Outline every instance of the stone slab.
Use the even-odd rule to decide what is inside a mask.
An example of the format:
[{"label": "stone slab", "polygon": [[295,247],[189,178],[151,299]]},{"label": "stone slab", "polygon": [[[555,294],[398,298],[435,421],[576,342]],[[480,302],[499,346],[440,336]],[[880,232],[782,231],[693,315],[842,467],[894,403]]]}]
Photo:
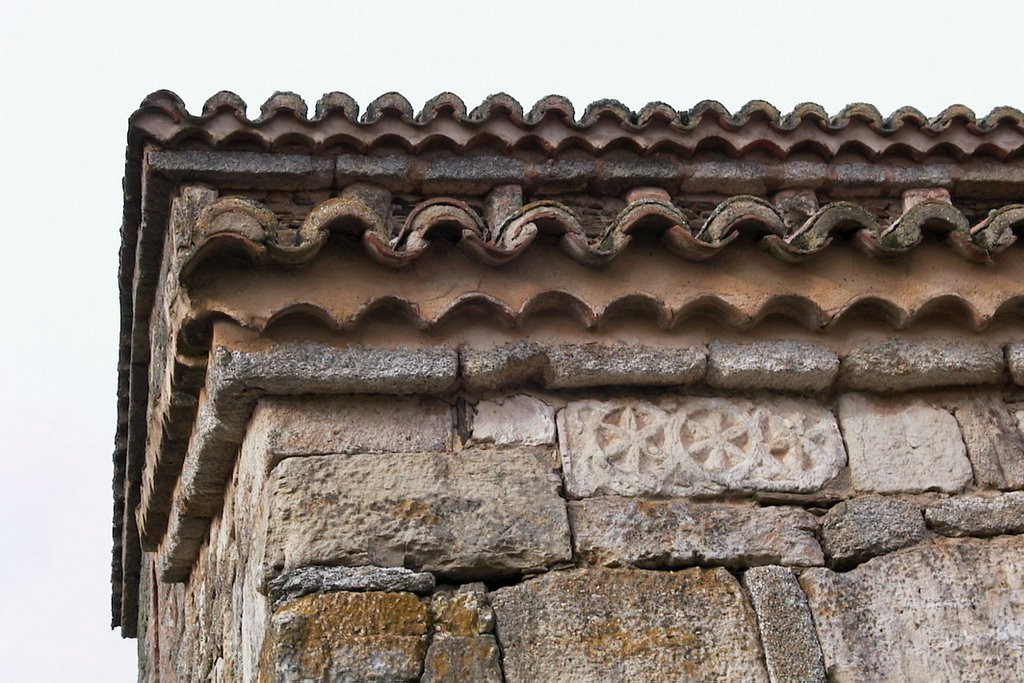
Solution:
[{"label": "stone slab", "polygon": [[498,445],[512,445],[535,446],[554,444],[556,431],[555,426],[554,409],[542,401],[527,395],[519,395],[493,400],[482,400],[476,405],[473,420],[472,438],[474,442],[491,443]]},{"label": "stone slab", "polygon": [[683,496],[734,491],[768,491],[809,492],[817,490],[836,476],[847,461],[834,415],[819,404],[802,399],[778,398],[756,402],[744,399],[687,397],[663,399],[657,403],[640,399],[588,400],[572,402],[558,414],[559,438],[567,494],[577,498],[599,495],[640,495]]},{"label": "stone slab", "polygon": [[750,569],[743,574],[742,583],[749,593],[756,615],[770,680],[774,683],[786,683],[798,681],[810,683],[824,683],[826,679],[823,658],[806,597],[790,569],[778,566],[764,566]]},{"label": "stone slab", "polygon": [[437,399],[421,397],[385,396],[325,396],[306,398],[277,397],[260,400],[254,413],[249,429],[262,434],[273,461],[296,455],[449,451],[452,446],[454,430],[451,405]]},{"label": "stone slab", "polygon": [[975,484],[981,487],[1001,489],[1024,488],[1024,442],[1015,420],[1000,396],[978,396],[964,399],[956,405],[954,413],[960,426],[974,473]]},{"label": "stone slab", "polygon": [[471,390],[488,390],[538,381],[547,388],[577,388],[599,386],[665,386],[694,384],[704,378],[707,353],[705,347],[660,348],[634,344],[564,343],[552,344],[522,341],[488,348],[463,347],[460,351],[460,366],[464,386]]},{"label": "stone slab", "polygon": [[483,635],[473,637],[437,636],[432,640],[426,655],[422,683],[459,682],[488,683],[503,683],[501,668],[501,654],[495,637],[491,635]]},{"label": "stone slab", "polygon": [[769,564],[813,566],[823,564],[823,554],[816,537],[819,522],[811,513],[796,507],[758,507],[677,500],[648,500],[618,497],[597,497],[569,503],[569,516],[577,551],[581,559],[590,564],[614,567],[629,566],[656,569],[676,568],[701,564],[740,567]]},{"label": "stone slab", "polygon": [[508,683],[556,681],[630,681],[691,680],[768,681],[762,657],[755,617],[736,579],[723,569],[693,569],[676,572],[661,572],[627,569],[584,569],[553,572],[491,593],[491,603],[496,613],[496,632],[504,657],[504,673]]},{"label": "stone slab", "polygon": [[920,509],[910,502],[878,496],[864,496],[841,502],[829,510],[823,519],[821,528],[822,546],[829,559],[829,566],[838,569],[845,569],[875,556],[894,551],[922,540],[926,532],[924,518]]},{"label": "stone slab", "polygon": [[948,536],[993,536],[1005,534],[1024,534],[1024,492],[1011,492],[992,497],[968,496],[947,499],[925,509],[925,518],[929,527],[938,533]]},{"label": "stone slab", "polygon": [[435,580],[431,573],[416,572],[400,567],[380,567],[370,566],[346,567],[305,566],[282,573],[269,582],[268,597],[275,608],[284,602],[311,594],[343,591],[354,592],[409,592],[421,595],[428,594],[434,590]]},{"label": "stone slab", "polygon": [[804,393],[823,392],[832,385],[839,368],[839,359],[836,353],[822,346],[791,340],[771,340],[744,344],[717,342],[710,344],[706,380],[709,385],[717,388],[747,390],[771,390]]},{"label": "stone slab", "polygon": [[314,681],[414,681],[420,676],[426,651],[429,620],[426,608],[416,596],[408,593],[347,593],[341,592],[305,596],[283,606],[272,615],[261,655],[261,679],[285,682]]},{"label": "stone slab", "polygon": [[927,683],[935,681],[1017,681],[1024,666],[1024,537],[1007,537],[988,540],[961,539],[928,546],[917,546],[873,559],[844,574],[821,568],[808,569],[799,577],[814,617],[829,679],[839,681],[885,680]]},{"label": "stone slab", "polygon": [[958,423],[950,413],[919,400],[893,400],[873,399],[859,394],[845,394],[838,399],[839,421],[848,452],[852,486],[858,491],[884,493],[936,491],[951,492],[959,491],[972,481],[973,475]]},{"label": "stone slab", "polygon": [[838,382],[842,388],[880,392],[903,391],[923,388],[1001,383],[1005,380],[1006,368],[1003,351],[999,346],[985,342],[947,341],[920,341],[901,338],[892,338],[882,342],[865,345],[854,349],[841,361]]},{"label": "stone slab", "polygon": [[470,447],[458,453],[361,454],[290,458],[280,463],[271,474],[264,491],[265,541],[264,574],[268,580],[282,571],[310,564],[359,566],[369,564],[429,571],[449,579],[471,580],[514,576],[560,564],[572,558],[564,499],[559,496],[560,481],[546,449],[507,448],[483,450]]}]

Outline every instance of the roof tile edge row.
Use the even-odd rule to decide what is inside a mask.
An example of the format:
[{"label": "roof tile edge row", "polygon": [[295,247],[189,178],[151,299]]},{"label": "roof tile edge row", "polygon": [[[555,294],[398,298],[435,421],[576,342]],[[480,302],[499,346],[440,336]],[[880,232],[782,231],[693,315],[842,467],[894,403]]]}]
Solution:
[{"label": "roof tile edge row", "polygon": [[677,110],[663,102],[650,102],[636,113],[615,99],[600,99],[589,104],[579,119],[575,119],[575,109],[568,97],[549,95],[538,100],[528,112],[516,99],[504,93],[490,95],[476,108],[469,110],[461,98],[451,92],[444,92],[428,100],[418,114],[405,96],[395,92],[385,93],[371,102],[360,117],[358,103],[348,93],[328,92],[316,102],[313,118],[309,118],[308,104],[293,92],[276,92],[262,104],[258,118],[246,118],[247,103],[234,93],[223,90],[209,98],[198,116],[189,113],[180,97],[167,89],[149,94],[141,103],[139,110],[159,109],[172,114],[179,120],[196,123],[213,117],[217,112],[229,110],[255,127],[283,113],[312,124],[338,113],[351,122],[370,126],[385,115],[395,115],[411,125],[426,125],[442,115],[468,125],[482,123],[501,114],[519,126],[534,126],[548,116],[556,116],[575,129],[584,130],[606,116],[633,130],[640,130],[656,119],[683,130],[692,130],[706,119],[714,120],[725,129],[739,129],[755,118],[762,118],[776,131],[792,131],[805,121],[812,121],[826,130],[839,131],[856,122],[862,122],[877,133],[890,134],[910,125],[938,136],[955,121],[961,121],[975,134],[983,135],[1005,123],[1024,131],[1024,112],[1009,106],[996,107],[983,118],[964,105],[952,105],[930,118],[914,107],[905,106],[884,117],[874,105],[863,103],[849,104],[833,117],[819,104],[807,102],[796,105],[792,111],[785,114],[766,101],[751,100],[734,114],[717,101],[703,100],[688,110]]}]

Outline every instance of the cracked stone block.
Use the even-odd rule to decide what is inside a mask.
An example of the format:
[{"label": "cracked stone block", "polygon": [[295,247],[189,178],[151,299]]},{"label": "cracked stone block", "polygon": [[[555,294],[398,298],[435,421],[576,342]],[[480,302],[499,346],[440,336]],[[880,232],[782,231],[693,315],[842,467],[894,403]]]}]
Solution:
[{"label": "cracked stone block", "polygon": [[774,683],[786,683],[797,681],[812,683],[824,683],[826,679],[823,658],[806,598],[792,570],[779,566],[764,566],[750,569],[743,573],[742,583],[750,595],[756,615],[770,680]]},{"label": "cracked stone block", "polygon": [[983,342],[945,341],[916,341],[899,338],[892,338],[883,342],[865,345],[851,351],[841,362],[838,383],[842,388],[882,392],[903,391],[923,388],[1003,383],[1007,369],[1003,351],[999,346]]},{"label": "cracked stone block", "polygon": [[810,393],[824,391],[831,386],[839,367],[839,358],[832,350],[817,345],[791,340],[772,340],[745,344],[717,342],[710,344],[706,379],[709,385],[723,389],[764,390]]},{"label": "cracked stone block", "polygon": [[707,354],[705,347],[662,348],[625,344],[573,343],[549,344],[521,341],[487,348],[464,347],[460,350],[461,370],[464,387],[471,390],[488,390],[536,381],[549,388],[575,388],[599,386],[664,386],[694,384],[704,378]]},{"label": "cracked stone block", "polygon": [[767,564],[814,566],[823,564],[823,555],[815,534],[818,528],[818,521],[811,513],[796,507],[755,507],[714,503],[700,503],[681,500],[649,500],[615,497],[597,497],[569,503],[569,516],[578,554],[586,563],[613,567],[628,566],[659,569],[706,564],[739,567]]},{"label": "cracked stone block", "polygon": [[978,486],[999,489],[1024,488],[1024,442],[1017,424],[1003,400],[997,396],[967,397],[956,405],[954,413],[959,423],[973,469],[975,482]]},{"label": "cracked stone block", "polygon": [[397,681],[415,681],[420,676],[426,651],[429,620],[426,608],[416,596],[408,593],[341,593],[307,595],[283,606],[272,615],[261,655],[261,669],[270,679],[281,682],[382,680]]},{"label": "cracked stone block", "polygon": [[677,572],[594,568],[553,572],[489,594],[496,617],[496,632],[504,657],[504,673],[508,683],[548,681],[634,681],[693,680],[768,681],[758,636],[755,617],[737,580],[724,569],[689,569]]},{"label": "cracked stone block", "polygon": [[281,458],[298,455],[447,451],[451,449],[454,431],[452,411],[448,404],[434,398],[391,396],[353,396],[325,397],[306,398],[269,398],[261,400],[256,408],[250,430],[264,435],[267,450],[273,457],[270,466]]},{"label": "cracked stone block", "polygon": [[839,421],[848,452],[852,485],[858,491],[882,493],[901,493],[931,491],[958,492],[972,481],[973,475],[957,421],[949,412],[918,400],[881,400],[855,394],[845,394],[838,399]]},{"label": "cracked stone block", "polygon": [[822,546],[829,559],[829,564],[837,569],[845,569],[875,556],[891,552],[923,540],[926,530],[922,512],[917,506],[905,501],[877,496],[865,496],[841,502],[828,511],[823,519],[821,528]]},{"label": "cracked stone block", "polygon": [[571,402],[558,414],[559,440],[567,493],[576,498],[603,495],[648,496],[681,496],[737,491],[813,492],[835,477],[847,461],[834,415],[817,403],[801,399],[779,398],[761,401],[738,399],[687,397],[663,399],[657,403],[638,399],[590,400]]},{"label": "cracked stone block", "polygon": [[929,527],[938,533],[947,536],[990,536],[1024,533],[1024,492],[1011,492],[992,497],[968,496],[947,499],[933,505],[925,510],[925,518]]},{"label": "cracked stone block", "polygon": [[264,489],[263,513],[265,533],[264,576],[268,581],[280,572],[306,565],[326,565],[404,567],[458,580],[510,577],[566,562],[571,558],[569,530],[564,500],[559,495],[561,479],[553,470],[547,449],[512,448],[483,450],[470,448],[457,453],[358,454],[285,459],[273,470]]},{"label": "cracked stone block", "polygon": [[1024,666],[1024,536],[1005,536],[990,540],[958,539],[930,545],[916,546],[878,557],[842,574],[823,568],[806,569],[799,578],[813,614],[829,680],[841,681],[884,680],[929,683],[936,681],[1017,681]]},{"label": "cracked stone block", "polygon": [[472,437],[474,442],[484,442],[499,445],[518,445],[529,446],[552,445],[555,440],[555,429],[554,408],[537,399],[524,394],[491,401],[480,401],[474,410]]}]

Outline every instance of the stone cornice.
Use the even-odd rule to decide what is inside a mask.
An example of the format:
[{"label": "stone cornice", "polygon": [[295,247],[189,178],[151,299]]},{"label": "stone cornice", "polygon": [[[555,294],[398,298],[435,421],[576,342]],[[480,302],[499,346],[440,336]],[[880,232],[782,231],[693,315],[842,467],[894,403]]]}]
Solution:
[{"label": "stone cornice", "polygon": [[[261,331],[299,312],[346,332],[381,314],[398,312],[416,328],[433,330],[474,310],[501,325],[518,326],[553,310],[596,332],[622,314],[678,331],[684,321],[710,318],[729,327],[749,327],[780,315],[808,329],[823,329],[864,317],[901,329],[943,314],[956,330],[977,330],[1018,317],[1022,302],[1015,234],[1024,212],[1014,201],[1024,194],[1022,114],[1003,108],[982,119],[956,107],[931,120],[907,108],[887,118],[860,104],[830,119],[819,106],[805,105],[785,117],[765,103],[752,103],[733,116],[712,102],[682,113],[657,103],[636,114],[611,101],[596,103],[577,121],[567,100],[547,97],[528,114],[511,97],[495,96],[470,113],[456,96],[438,96],[416,117],[405,99],[391,94],[374,102],[360,120],[350,97],[326,95],[311,120],[302,101],[288,94],[272,97],[257,120],[244,118],[244,103],[225,93],[212,98],[200,116],[191,116],[172,93],[151,95],[130,119],[119,284],[122,304],[114,497],[113,617],[125,636],[134,634],[140,541],[150,548],[194,545],[198,536],[164,534],[181,519],[206,520],[209,512],[175,494],[209,397],[208,359],[215,321],[225,318]],[[244,301],[231,292],[231,277],[274,289],[282,278],[311,283],[339,264],[358,265],[344,277],[378,277],[352,299],[284,294]],[[490,272],[488,284],[417,299],[416,276],[455,263],[464,275]],[[558,197],[576,193],[611,203],[611,214],[595,222]],[[258,192],[300,194],[302,219],[284,215]],[[860,284],[844,290],[828,266],[851,258]],[[187,571],[191,550],[175,555],[173,577]],[[239,253],[267,267],[240,266],[232,260]],[[553,262],[562,284],[543,281]],[[658,265],[648,274],[643,261],[650,252]],[[357,240],[357,251],[327,244]],[[726,284],[748,278],[749,291]]]}]

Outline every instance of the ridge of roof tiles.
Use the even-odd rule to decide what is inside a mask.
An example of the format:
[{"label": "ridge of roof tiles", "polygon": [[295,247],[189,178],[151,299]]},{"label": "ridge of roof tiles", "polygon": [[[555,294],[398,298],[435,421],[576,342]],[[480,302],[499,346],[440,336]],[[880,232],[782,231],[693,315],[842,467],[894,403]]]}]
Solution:
[{"label": "ridge of roof tiles", "polygon": [[[483,263],[497,267],[513,260],[544,234],[555,236],[564,252],[573,260],[588,265],[603,265],[621,254],[638,232],[657,233],[669,252],[687,260],[700,261],[716,255],[747,230],[755,232],[759,247],[784,262],[795,263],[810,258],[832,244],[835,237],[850,233],[854,245],[870,255],[884,258],[901,255],[915,248],[929,231],[936,234],[958,255],[983,264],[1018,241],[1012,228],[1024,223],[1024,204],[1010,204],[994,209],[975,225],[950,203],[933,199],[913,205],[890,222],[883,222],[865,208],[850,202],[832,202],[809,214],[803,222],[788,226],[784,215],[771,203],[758,197],[738,195],[719,203],[697,231],[691,228],[684,214],[668,199],[646,197],[630,201],[597,237],[589,238],[582,221],[568,206],[547,199],[522,206],[496,225],[488,225],[487,220],[463,200],[447,197],[430,198],[415,205],[401,226],[389,226],[389,215],[353,196],[331,198],[315,206],[296,231],[284,231],[274,211],[254,200],[231,196],[219,198],[204,208],[196,220],[197,243],[182,272],[184,277],[220,244],[233,252],[241,244],[255,263],[269,260],[294,265],[308,262],[324,247],[333,228],[340,225],[357,237],[367,257],[383,265],[402,268],[422,255],[439,233],[444,240],[449,227],[457,227],[456,246]],[[236,215],[245,229],[237,232],[223,216]],[[262,233],[257,239],[245,233],[258,225]]]},{"label": "ridge of roof tiles", "polygon": [[276,92],[263,103],[256,119],[247,118],[248,106],[244,100],[230,91],[220,91],[205,101],[200,116],[190,114],[179,96],[169,90],[159,90],[145,97],[136,113],[148,110],[161,110],[180,122],[202,123],[223,111],[230,111],[239,119],[257,127],[279,116],[291,116],[301,121],[313,124],[338,114],[353,123],[371,125],[386,115],[395,115],[411,125],[425,125],[444,115],[464,124],[478,124],[500,115],[521,126],[534,126],[549,116],[556,116],[572,128],[585,131],[603,117],[612,118],[625,127],[639,131],[656,120],[685,131],[694,129],[705,119],[715,120],[723,129],[739,129],[758,117],[777,131],[792,131],[808,120],[826,130],[838,131],[858,122],[881,134],[891,134],[909,125],[937,136],[959,120],[973,133],[983,135],[1005,124],[1024,132],[1024,113],[1014,107],[1002,106],[981,117],[964,105],[954,104],[931,118],[914,107],[904,106],[885,117],[873,104],[851,103],[831,117],[820,104],[808,102],[796,105],[792,111],[784,114],[765,100],[751,100],[733,114],[718,101],[703,100],[688,110],[677,110],[661,101],[649,103],[636,112],[615,99],[599,99],[589,104],[577,120],[572,102],[564,96],[550,95],[539,99],[528,112],[516,99],[504,93],[491,94],[470,111],[461,98],[451,92],[444,92],[428,100],[417,114],[408,99],[396,92],[385,93],[371,102],[360,117],[358,103],[348,93],[329,92],[317,101],[312,118],[306,102],[294,92]]}]

